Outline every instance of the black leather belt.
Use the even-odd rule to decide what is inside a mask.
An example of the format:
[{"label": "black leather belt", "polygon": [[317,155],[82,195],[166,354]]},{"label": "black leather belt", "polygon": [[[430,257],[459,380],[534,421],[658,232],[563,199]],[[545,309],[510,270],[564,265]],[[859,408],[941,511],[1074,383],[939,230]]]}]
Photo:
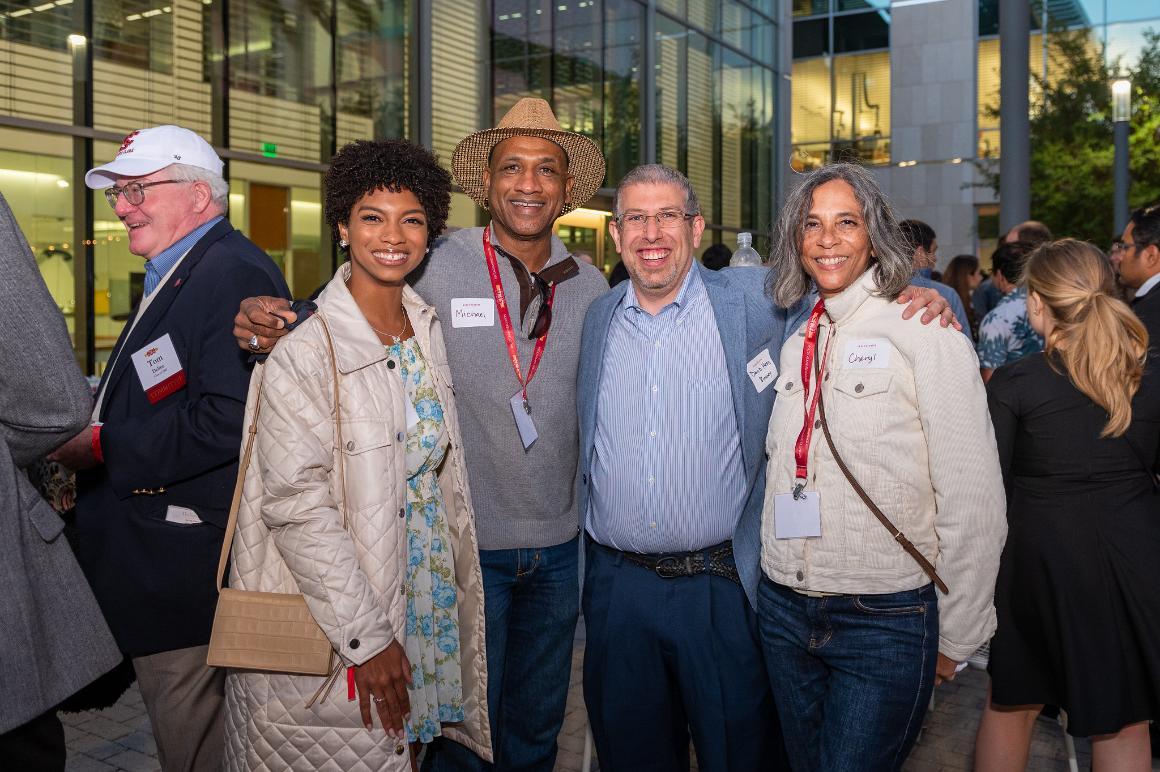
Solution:
[{"label": "black leather belt", "polygon": [[643,554],[618,550],[592,541],[593,545],[608,554],[621,557],[624,561],[655,572],[659,577],[667,579],[705,574],[723,577],[740,584],[739,576],[733,559],[733,547],[730,541],[698,551],[660,554]]}]

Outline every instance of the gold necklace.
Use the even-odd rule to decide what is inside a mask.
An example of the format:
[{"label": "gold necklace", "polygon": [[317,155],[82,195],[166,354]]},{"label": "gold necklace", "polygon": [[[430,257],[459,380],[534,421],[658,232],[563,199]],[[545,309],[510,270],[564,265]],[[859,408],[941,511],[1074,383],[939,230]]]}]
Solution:
[{"label": "gold necklace", "polygon": [[398,335],[380,330],[368,324],[374,332],[382,336],[390,337],[393,345],[400,345],[403,334],[405,335],[409,325],[409,318],[406,312],[405,307],[401,307],[404,318],[404,324]]}]

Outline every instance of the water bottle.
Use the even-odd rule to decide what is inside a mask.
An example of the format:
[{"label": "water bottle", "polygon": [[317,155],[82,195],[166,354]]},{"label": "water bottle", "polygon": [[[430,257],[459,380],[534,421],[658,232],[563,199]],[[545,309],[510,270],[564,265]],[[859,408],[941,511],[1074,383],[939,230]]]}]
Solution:
[{"label": "water bottle", "polygon": [[762,266],[762,260],[759,254],[752,246],[752,234],[747,232],[742,232],[737,235],[738,248],[731,257],[730,264],[731,267],[742,266]]}]

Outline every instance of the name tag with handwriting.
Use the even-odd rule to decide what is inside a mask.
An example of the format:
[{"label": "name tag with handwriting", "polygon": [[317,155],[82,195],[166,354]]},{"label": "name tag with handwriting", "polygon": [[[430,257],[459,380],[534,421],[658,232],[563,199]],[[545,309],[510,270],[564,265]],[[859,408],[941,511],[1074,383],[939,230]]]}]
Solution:
[{"label": "name tag with handwriting", "polygon": [[454,298],[451,302],[451,320],[453,328],[461,328],[494,326],[495,312],[495,302],[493,298]]},{"label": "name tag with handwriting", "polygon": [[883,369],[889,367],[891,351],[891,344],[885,338],[854,340],[847,342],[841,362],[841,369]]}]

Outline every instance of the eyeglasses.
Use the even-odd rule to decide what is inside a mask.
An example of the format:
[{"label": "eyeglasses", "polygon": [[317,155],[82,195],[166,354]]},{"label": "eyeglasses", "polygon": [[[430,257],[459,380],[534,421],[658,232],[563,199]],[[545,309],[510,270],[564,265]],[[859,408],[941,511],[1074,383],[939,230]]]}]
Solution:
[{"label": "eyeglasses", "polygon": [[531,276],[540,295],[541,303],[535,320],[529,334],[529,340],[535,340],[548,333],[552,318],[552,311],[549,301],[551,295],[549,283],[537,274],[532,272]]},{"label": "eyeglasses", "polygon": [[697,216],[676,210],[663,210],[652,215],[636,212],[623,214],[616,218],[621,228],[625,230],[637,230],[644,229],[650,219],[655,219],[658,227],[662,229],[672,229]]},{"label": "eyeglasses", "polygon": [[1130,242],[1123,241],[1119,242],[1120,251],[1127,251],[1136,248],[1137,244],[1134,242]]},{"label": "eyeglasses", "polygon": [[134,206],[139,206],[144,202],[146,189],[153,186],[172,183],[187,182],[183,180],[160,180],[146,183],[132,182],[125,185],[106,188],[104,192],[105,197],[111,207],[115,208],[119,197],[123,195],[127,202]]}]

